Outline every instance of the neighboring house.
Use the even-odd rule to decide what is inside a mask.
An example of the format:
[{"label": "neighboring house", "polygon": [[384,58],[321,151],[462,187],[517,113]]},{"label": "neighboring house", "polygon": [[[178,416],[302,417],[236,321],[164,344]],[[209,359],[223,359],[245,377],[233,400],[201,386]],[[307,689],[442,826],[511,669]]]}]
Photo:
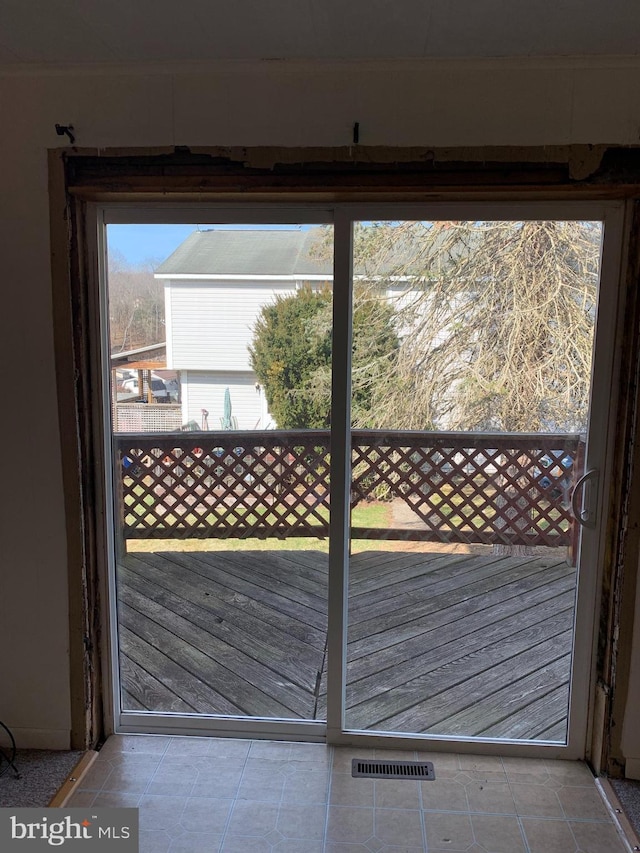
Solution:
[{"label": "neighboring house", "polygon": [[280,296],[292,294],[306,283],[316,286],[332,281],[332,259],[317,257],[323,234],[320,226],[303,230],[234,230],[214,229],[193,232],[157,270],[154,277],[164,281],[167,352],[167,368],[180,371],[182,388],[183,424],[193,420],[201,424],[206,409],[210,429],[218,429],[223,415],[225,389],[229,387],[233,416],[238,429],[261,429],[273,427],[264,394],[250,365],[249,347],[253,339],[254,327],[262,308]]},{"label": "neighboring house", "polygon": [[[253,339],[255,325],[263,307],[280,297],[290,295],[307,283],[314,287],[332,284],[333,262],[330,250],[322,252],[324,231],[319,225],[304,229],[229,229],[219,228],[195,231],[156,270],[155,277],[163,281],[165,293],[166,368],[180,372],[183,425],[191,422],[213,430],[220,428],[223,414],[225,389],[229,388],[235,429],[264,429],[276,426],[271,417],[263,390],[251,368],[249,348]],[[393,275],[385,287],[386,298],[398,309],[409,306],[419,292],[411,289],[410,267],[413,250],[399,244],[384,262],[391,272],[404,263],[408,265],[404,275]],[[356,260],[356,278],[367,278],[371,271]],[[407,334],[411,326],[398,329],[401,337]],[[380,276],[379,268],[372,275]]]}]

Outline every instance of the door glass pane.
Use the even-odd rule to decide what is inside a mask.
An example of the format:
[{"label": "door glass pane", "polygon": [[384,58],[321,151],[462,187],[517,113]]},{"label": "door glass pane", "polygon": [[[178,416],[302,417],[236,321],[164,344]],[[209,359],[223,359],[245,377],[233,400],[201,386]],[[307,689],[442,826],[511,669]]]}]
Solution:
[{"label": "door glass pane", "polygon": [[117,610],[121,706],[124,711],[218,715],[314,720],[324,717],[323,685],[327,626],[328,445],[330,416],[333,235],[330,226],[235,226],[110,225],[107,230],[115,512]]},{"label": "door glass pane", "polygon": [[355,223],[352,392],[352,500],[346,719],[347,729],[566,742],[580,535],[571,513],[570,494],[584,469],[602,232],[599,221],[392,221]]}]

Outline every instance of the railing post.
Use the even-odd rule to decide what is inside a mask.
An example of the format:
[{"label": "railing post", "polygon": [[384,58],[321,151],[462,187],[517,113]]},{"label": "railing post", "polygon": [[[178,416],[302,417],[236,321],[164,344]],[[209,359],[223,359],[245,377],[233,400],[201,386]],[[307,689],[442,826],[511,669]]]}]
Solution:
[{"label": "railing post", "polygon": [[116,469],[114,473],[114,498],[115,524],[116,530],[114,531],[116,559],[120,559],[126,555],[125,514],[125,508],[123,490],[123,480],[125,472],[122,448],[118,447],[114,456]]}]

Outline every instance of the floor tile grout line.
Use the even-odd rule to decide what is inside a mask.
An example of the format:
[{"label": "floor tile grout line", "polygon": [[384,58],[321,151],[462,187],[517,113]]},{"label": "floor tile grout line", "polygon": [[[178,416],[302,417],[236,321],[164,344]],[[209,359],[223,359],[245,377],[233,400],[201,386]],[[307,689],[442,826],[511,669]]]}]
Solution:
[{"label": "floor tile grout line", "polygon": [[[286,777],[282,781],[281,786],[280,797],[277,810],[275,825],[274,829],[279,832],[278,827],[283,801],[284,792]],[[288,750],[287,767],[292,760],[291,755],[291,749],[290,745]],[[274,845],[269,842],[272,849]]]},{"label": "floor tile grout line", "polygon": [[[520,784],[531,784],[529,783],[518,783],[511,780],[508,773],[507,768],[504,762],[504,758],[501,759],[506,774],[509,790],[514,801],[514,805],[516,805],[516,798],[513,786]],[[550,788],[545,784],[539,786],[544,789],[553,791],[559,808],[562,815],[566,818],[566,813],[561,800],[557,793],[558,789]],[[551,775],[545,762],[546,771],[549,778],[551,778]],[[519,818],[527,816],[525,815],[521,815],[518,812]],[[563,787],[567,787],[565,784]]]},{"label": "floor tile grout line", "polygon": [[[164,750],[161,755],[159,760],[158,765],[155,770],[147,784],[143,793],[139,795],[137,803],[139,809],[143,796],[144,797],[157,773],[160,766],[169,749],[171,743],[175,741],[175,737],[170,737],[166,745]],[[183,807],[181,814],[181,816],[186,806],[187,798],[185,798],[185,804]],[[172,846],[172,842],[171,842],[169,846]]]},{"label": "floor tile grout line", "polygon": [[[144,793],[139,796],[138,800],[138,806],[142,798],[147,792],[164,760],[167,756],[168,751],[171,745],[177,738],[169,737],[168,743],[166,745],[164,750],[161,755],[160,761],[156,770],[149,781]],[[193,782],[191,789],[193,791],[194,784]],[[186,798],[189,799],[190,795],[189,793]]]},{"label": "floor tile grout line", "polygon": [[[136,802],[136,807],[139,808],[141,799],[145,794],[161,763],[169,746],[171,739],[169,737],[169,742],[165,745],[164,750],[160,753],[147,753],[150,755],[158,755],[160,756],[157,767],[153,772],[144,789],[137,797]],[[111,766],[111,770],[100,789],[98,790],[94,799],[102,793],[111,793],[110,791],[106,791],[104,786],[108,781],[110,775],[115,769],[111,763],[111,757],[102,759],[105,761]],[[116,753],[119,758],[127,754],[135,754],[135,752],[127,752],[127,750],[121,750],[120,752]],[[123,794],[123,791],[118,791],[113,793]]]},{"label": "floor tile grout line", "polygon": [[517,815],[517,820],[523,842],[523,846],[526,853],[531,853],[531,852],[524,826],[522,822],[522,817],[519,815]]},{"label": "floor tile grout line", "polygon": [[[376,829],[377,825],[376,816],[376,803],[377,799],[376,794],[377,794],[376,787],[376,781],[375,777],[372,781],[373,783],[373,806],[372,810],[373,826],[373,836],[376,837]],[[376,750],[374,750],[374,761],[378,760],[377,759]]]},{"label": "floor tile grout line", "polygon": [[251,752],[251,748],[255,741],[251,739],[245,756],[243,762],[239,780],[227,815],[220,839],[220,845],[219,850],[223,850],[227,837],[228,828],[238,800],[238,796],[244,775]]},{"label": "floor tile grout line", "polygon": [[[426,819],[424,804],[424,783],[419,783],[419,800],[421,815],[421,820],[423,839],[423,846],[425,850],[428,850],[427,836]],[[435,771],[435,761],[434,763],[434,773]],[[415,755],[418,755],[417,751]]]},{"label": "floor tile grout line", "polygon": [[326,791],[326,810],[325,823],[323,837],[323,851],[325,850],[328,843],[328,831],[331,802],[331,796],[333,784],[334,770],[334,763],[336,756],[336,747],[332,746],[327,747],[331,750],[329,764],[328,783]]},{"label": "floor tile grout line", "polygon": [[[177,738],[171,737],[161,756],[160,763],[154,772],[145,789],[138,799],[138,804],[147,791],[157,773],[163,758],[167,757],[168,751],[171,743],[176,742]],[[231,804],[225,822],[220,841],[222,845],[226,837],[226,832],[237,797],[237,791],[233,797],[225,797],[219,799],[231,799]],[[206,757],[213,758],[217,757],[211,754],[211,743],[209,743],[207,752],[200,754],[194,753],[183,757],[196,761],[200,758]],[[185,802],[179,820],[180,820],[190,799],[195,799],[191,796],[195,786],[195,781],[191,788],[191,794],[184,794]],[[248,758],[250,746],[243,761],[241,776],[244,772]],[[196,782],[200,776],[201,768],[196,766]]]},{"label": "floor tile grout line", "polygon": [[[611,824],[612,820],[608,817],[604,818],[599,818],[555,815],[542,815],[533,813],[506,812],[483,810],[473,811],[468,809],[464,810],[425,807],[415,808],[400,806],[375,806],[378,811],[406,811],[423,812],[427,814],[464,815],[472,817],[482,815],[493,817],[506,817],[522,819],[530,819],[544,821],[569,821],[577,823],[600,824]],[[366,811],[374,807],[364,805],[332,803],[328,801],[328,805],[334,805],[338,807]]]},{"label": "floor tile grout line", "polygon": [[515,812],[492,812],[485,810],[480,811],[437,809],[423,809],[424,812],[432,814],[463,815],[473,816],[484,815],[491,817],[515,817],[521,819],[530,819],[544,821],[569,821],[579,823],[602,824],[613,823],[609,818],[591,818],[567,817],[560,815],[553,816],[533,814],[523,814]]},{"label": "floor tile grout line", "polygon": [[574,843],[576,850],[580,849],[580,844],[579,844],[572,827],[567,820],[567,827],[570,833],[571,833],[571,837],[574,839]]}]

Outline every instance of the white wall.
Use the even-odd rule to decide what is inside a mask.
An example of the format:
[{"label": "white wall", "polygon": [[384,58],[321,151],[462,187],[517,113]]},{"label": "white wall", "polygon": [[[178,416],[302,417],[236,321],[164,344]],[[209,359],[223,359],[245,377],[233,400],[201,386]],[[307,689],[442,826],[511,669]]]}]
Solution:
[{"label": "white wall", "polygon": [[[23,745],[64,746],[69,728],[66,556],[61,465],[54,379],[46,150],[64,143],[55,133],[54,123],[74,124],[79,147],[202,146],[321,146],[350,145],[353,122],[359,121],[361,145],[421,146],[546,145],[577,143],[638,143],[640,128],[640,66],[637,61],[558,61],[304,63],[300,62],[220,63],[201,71],[194,67],[133,69],[82,68],[0,77],[2,191],[0,195],[0,258],[4,296],[0,333],[5,381],[9,383],[2,416],[2,546],[0,588],[0,718],[17,731]],[[354,158],[368,154],[354,149]]]},{"label": "white wall", "polygon": [[225,388],[229,388],[232,407],[232,414],[237,424],[237,429],[248,430],[269,428],[272,424],[267,411],[262,390],[256,388],[257,378],[252,372],[196,371],[182,371],[182,389],[183,423],[193,420],[202,426],[202,409],[208,411],[208,423],[210,431],[220,430],[224,409]]},{"label": "white wall", "polygon": [[253,339],[254,327],[263,306],[274,302],[277,296],[295,292],[295,282],[268,282],[172,281],[168,288],[171,311],[171,321],[166,333],[171,336],[170,348],[171,360],[167,366],[177,370],[195,369],[202,370],[251,370],[248,348]]}]

